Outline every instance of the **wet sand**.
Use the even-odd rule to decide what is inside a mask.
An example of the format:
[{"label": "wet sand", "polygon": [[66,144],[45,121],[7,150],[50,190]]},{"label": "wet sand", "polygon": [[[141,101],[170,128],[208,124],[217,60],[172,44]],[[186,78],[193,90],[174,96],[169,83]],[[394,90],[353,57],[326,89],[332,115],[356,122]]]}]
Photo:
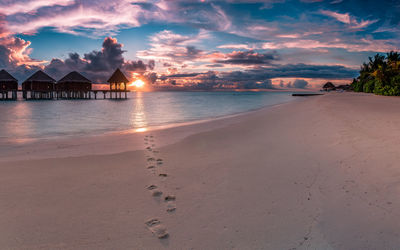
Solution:
[{"label": "wet sand", "polygon": [[400,225],[397,221],[400,205],[400,99],[353,93],[331,93],[323,96],[307,97],[295,102],[271,107],[247,114],[211,122],[169,129],[125,135],[112,135],[87,138],[38,141],[30,144],[10,147],[1,146],[0,179],[0,244],[2,249],[226,249],[393,249],[400,247]]}]

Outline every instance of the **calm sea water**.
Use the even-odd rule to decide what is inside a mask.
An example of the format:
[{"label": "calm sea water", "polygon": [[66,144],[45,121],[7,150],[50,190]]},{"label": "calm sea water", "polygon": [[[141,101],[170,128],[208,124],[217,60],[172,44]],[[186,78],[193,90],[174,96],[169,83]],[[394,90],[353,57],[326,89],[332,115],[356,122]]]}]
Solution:
[{"label": "calm sea water", "polygon": [[260,108],[265,106],[279,104],[293,100],[292,94],[285,92],[131,92],[128,100],[69,100],[47,101],[16,101],[0,102],[0,139],[4,140],[41,138],[59,136],[74,136],[84,134],[97,134],[108,132],[141,129],[156,126],[161,126],[207,119],[243,112]]}]

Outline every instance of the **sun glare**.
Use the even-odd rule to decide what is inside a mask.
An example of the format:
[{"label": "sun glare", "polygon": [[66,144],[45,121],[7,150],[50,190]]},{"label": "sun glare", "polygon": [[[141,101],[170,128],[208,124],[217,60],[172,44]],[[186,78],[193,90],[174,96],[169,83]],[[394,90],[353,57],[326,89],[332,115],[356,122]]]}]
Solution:
[{"label": "sun glare", "polygon": [[145,84],[145,82],[139,79],[135,80],[137,81],[132,82],[129,86],[138,87],[140,88],[144,86]]}]

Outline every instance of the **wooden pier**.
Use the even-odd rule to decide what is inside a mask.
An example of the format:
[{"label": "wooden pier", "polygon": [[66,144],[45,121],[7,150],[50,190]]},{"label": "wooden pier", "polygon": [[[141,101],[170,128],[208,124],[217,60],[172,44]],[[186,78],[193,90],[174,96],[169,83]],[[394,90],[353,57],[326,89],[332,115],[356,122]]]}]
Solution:
[{"label": "wooden pier", "polygon": [[[69,99],[73,100],[86,99],[128,99],[127,93],[131,90],[93,90],[83,92],[72,92],[50,91],[45,92],[31,91],[17,90],[13,96],[14,99],[7,99],[10,100],[16,100],[17,92],[22,92],[24,100],[56,100]],[[0,100],[7,100],[5,93],[3,99],[2,96],[3,92],[0,92]]]}]

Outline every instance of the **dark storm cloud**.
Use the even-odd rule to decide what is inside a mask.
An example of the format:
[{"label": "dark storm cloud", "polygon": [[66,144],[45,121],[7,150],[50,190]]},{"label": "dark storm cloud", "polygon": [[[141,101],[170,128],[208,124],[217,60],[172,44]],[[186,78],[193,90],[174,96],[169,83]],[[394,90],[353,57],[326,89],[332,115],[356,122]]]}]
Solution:
[{"label": "dark storm cloud", "polygon": [[218,73],[213,71],[209,71],[201,74],[199,74],[191,80],[196,82],[194,88],[201,89],[223,88],[229,86],[233,86],[238,89],[272,89],[273,87],[271,80],[264,77],[259,76],[240,71],[238,71],[227,73]]},{"label": "dark storm cloud", "polygon": [[179,73],[181,74],[176,74],[168,75],[168,77],[173,78],[181,78],[190,77],[194,77],[202,73]]},{"label": "dark storm cloud", "polygon": [[302,89],[307,87],[308,83],[308,82],[302,79],[296,79],[293,83],[289,83],[288,82],[287,87],[292,88],[298,88]]},{"label": "dark storm cloud", "polygon": [[248,70],[247,72],[254,75],[262,75],[268,78],[290,77],[313,78],[339,79],[348,79],[357,76],[359,70],[349,68],[342,66],[336,65],[332,66],[324,65],[318,65],[296,64],[290,64],[286,65],[277,65],[273,67],[263,68]]},{"label": "dark storm cloud", "polygon": [[70,53],[68,58],[64,60],[58,59],[54,59],[45,67],[45,71],[47,72],[57,79],[58,79],[71,71],[75,71],[82,72],[94,82],[105,83],[112,72],[117,68],[119,68],[125,72],[135,72],[143,74],[149,70],[153,70],[155,63],[151,59],[147,64],[140,60],[134,61],[125,60],[123,56],[124,50],[122,50],[122,45],[115,39],[108,37],[103,42],[102,51],[94,51],[85,54],[82,59],[78,53]]},{"label": "dark storm cloud", "polygon": [[268,79],[267,79],[260,82],[245,82],[239,83],[237,87],[241,89],[273,89],[272,81]]},{"label": "dark storm cloud", "polygon": [[207,66],[205,67],[213,68],[224,67],[224,65],[222,64],[209,64],[204,66]]},{"label": "dark storm cloud", "polygon": [[252,50],[248,50],[250,51],[233,51],[233,52],[226,55],[227,59],[221,60],[216,60],[216,63],[225,64],[251,65],[263,65],[261,64],[267,65],[271,64],[274,61],[279,59],[279,58],[276,52],[264,53],[258,53]]},{"label": "dark storm cloud", "polygon": [[144,79],[146,83],[147,82],[151,84],[155,84],[155,83],[158,78],[158,77],[157,73],[153,72],[148,72],[144,74],[143,73],[142,79],[143,77],[143,81]]}]

